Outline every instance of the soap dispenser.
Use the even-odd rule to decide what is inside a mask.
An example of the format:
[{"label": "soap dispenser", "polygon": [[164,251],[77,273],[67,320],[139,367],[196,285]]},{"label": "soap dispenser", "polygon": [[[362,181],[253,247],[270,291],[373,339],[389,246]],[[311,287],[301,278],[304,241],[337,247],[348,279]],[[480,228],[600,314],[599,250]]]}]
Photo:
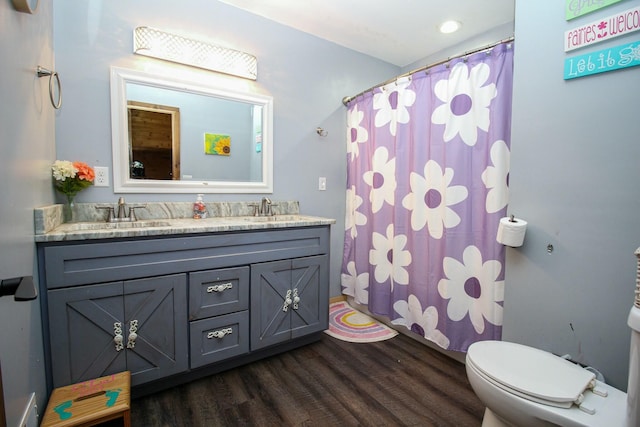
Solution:
[{"label": "soap dispenser", "polygon": [[193,206],[193,218],[196,219],[202,219],[207,217],[207,209],[205,204],[203,201],[203,194],[198,194],[195,202]]}]

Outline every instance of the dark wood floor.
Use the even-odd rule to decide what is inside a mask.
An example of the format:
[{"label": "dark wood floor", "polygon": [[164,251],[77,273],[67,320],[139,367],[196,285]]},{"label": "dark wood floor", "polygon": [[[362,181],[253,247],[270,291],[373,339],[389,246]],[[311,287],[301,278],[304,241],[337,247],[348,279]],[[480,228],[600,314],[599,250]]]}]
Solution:
[{"label": "dark wood floor", "polygon": [[403,335],[378,343],[347,343],[323,334],[321,341],[295,350],[132,401],[132,427],[153,426],[425,426],[480,426],[484,407],[470,388],[463,365]]}]

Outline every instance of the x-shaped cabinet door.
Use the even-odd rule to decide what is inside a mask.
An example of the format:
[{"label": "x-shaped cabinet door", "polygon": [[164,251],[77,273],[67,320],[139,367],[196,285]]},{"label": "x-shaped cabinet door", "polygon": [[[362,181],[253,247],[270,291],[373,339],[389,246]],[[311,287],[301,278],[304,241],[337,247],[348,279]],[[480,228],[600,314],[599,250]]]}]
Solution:
[{"label": "x-shaped cabinet door", "polygon": [[251,349],[255,350],[286,341],[290,339],[326,329],[326,322],[323,310],[327,311],[329,307],[320,307],[318,302],[327,299],[328,285],[326,262],[327,255],[299,258],[251,265]]},{"label": "x-shaped cabinet door", "polygon": [[131,371],[132,386],[186,370],[188,366],[188,351],[187,332],[186,279],[185,275],[179,274],[119,282],[80,286],[48,291],[50,333],[53,385],[57,387],[91,379],[127,370]]}]

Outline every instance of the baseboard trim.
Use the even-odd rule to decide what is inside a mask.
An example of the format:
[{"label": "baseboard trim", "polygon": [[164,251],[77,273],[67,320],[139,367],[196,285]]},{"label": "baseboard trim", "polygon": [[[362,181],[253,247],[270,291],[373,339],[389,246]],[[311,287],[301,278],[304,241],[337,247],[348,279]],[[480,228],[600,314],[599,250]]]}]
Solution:
[{"label": "baseboard trim", "polygon": [[329,303],[332,304],[338,302],[346,301],[347,299],[345,295],[338,295],[340,296],[335,296],[330,298]]}]

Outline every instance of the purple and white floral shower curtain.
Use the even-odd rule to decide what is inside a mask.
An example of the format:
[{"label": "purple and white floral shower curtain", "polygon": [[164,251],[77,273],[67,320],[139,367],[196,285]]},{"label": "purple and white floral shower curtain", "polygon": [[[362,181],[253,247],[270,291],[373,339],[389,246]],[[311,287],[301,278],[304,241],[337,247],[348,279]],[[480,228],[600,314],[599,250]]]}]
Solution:
[{"label": "purple and white floral shower curtain", "polygon": [[513,46],[511,42],[497,45],[489,51],[479,53],[419,72],[360,96],[349,104],[347,121],[348,161],[346,226],[342,274],[343,294],[353,296],[356,302],[367,305],[370,312],[390,318],[393,324],[407,328],[449,350],[464,351],[475,341],[501,338],[505,248],[495,241],[499,220],[507,214]]}]

